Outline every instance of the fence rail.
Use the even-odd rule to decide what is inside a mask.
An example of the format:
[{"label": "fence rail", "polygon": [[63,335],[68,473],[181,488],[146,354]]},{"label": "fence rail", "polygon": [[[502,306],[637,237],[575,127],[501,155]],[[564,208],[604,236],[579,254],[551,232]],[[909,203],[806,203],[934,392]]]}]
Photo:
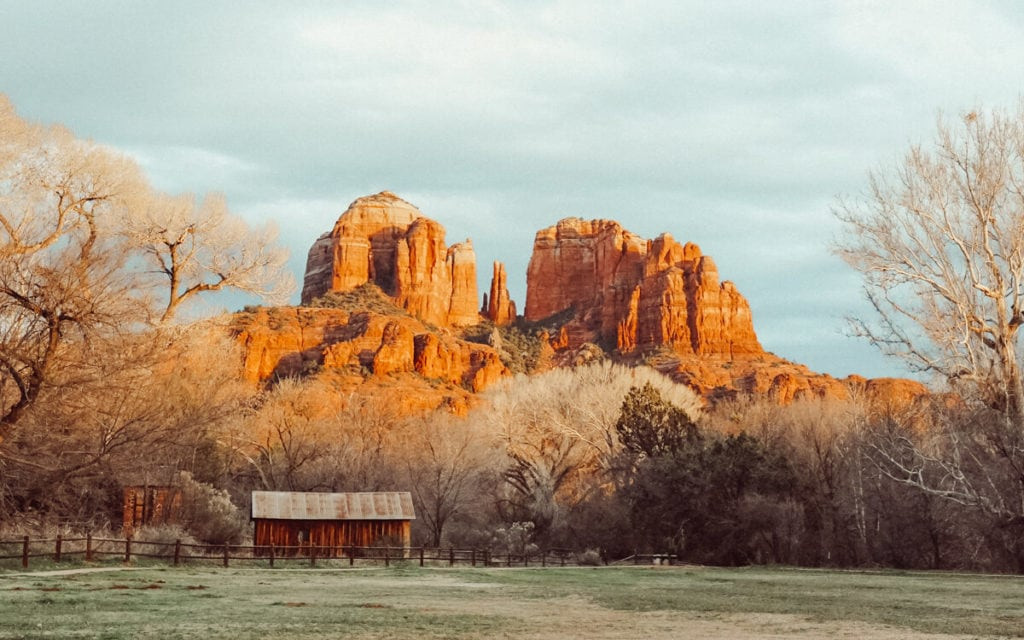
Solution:
[{"label": "fence rail", "polygon": [[498,552],[487,549],[472,549],[380,546],[320,546],[316,545],[278,546],[185,544],[179,540],[168,542],[96,537],[90,534],[83,537],[62,537],[33,539],[26,535],[22,539],[0,540],[0,567],[7,561],[19,561],[22,569],[28,569],[34,558],[56,563],[80,560],[87,562],[120,561],[127,565],[138,559],[157,560],[177,565],[195,562],[217,563],[229,568],[232,562],[273,567],[277,564],[297,564],[340,566],[362,564],[381,564],[386,567],[394,563],[415,563],[421,566],[451,566],[462,565],[486,567],[575,566],[579,564],[576,552],[565,549],[550,549],[533,552]]}]

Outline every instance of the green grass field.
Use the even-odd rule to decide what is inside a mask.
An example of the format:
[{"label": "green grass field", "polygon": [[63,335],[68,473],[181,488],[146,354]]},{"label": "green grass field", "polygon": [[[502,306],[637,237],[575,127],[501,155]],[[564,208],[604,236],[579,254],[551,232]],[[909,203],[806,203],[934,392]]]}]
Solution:
[{"label": "green grass field", "polygon": [[0,638],[608,638],[925,638],[937,633],[953,637],[1024,637],[1024,579],[1015,577],[919,573],[855,572],[780,569],[644,568],[501,569],[377,568],[337,569],[147,568],[61,575],[0,573]]}]

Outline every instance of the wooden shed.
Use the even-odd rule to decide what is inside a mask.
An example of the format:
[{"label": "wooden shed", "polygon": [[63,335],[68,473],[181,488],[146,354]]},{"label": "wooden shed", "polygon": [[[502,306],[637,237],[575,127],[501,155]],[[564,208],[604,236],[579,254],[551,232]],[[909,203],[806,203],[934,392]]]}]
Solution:
[{"label": "wooden shed", "polygon": [[180,520],[182,505],[182,494],[180,488],[172,486],[135,485],[123,487],[123,534],[127,536],[133,535],[139,527],[161,524],[177,524]]},{"label": "wooden shed", "polygon": [[336,556],[346,553],[343,547],[366,547],[383,544],[409,548],[411,520],[415,519],[411,494],[407,492],[316,493],[255,491],[252,495],[252,519],[255,524],[254,545],[261,550],[273,545],[277,549],[291,546],[293,553],[310,546],[318,547],[318,553]]}]

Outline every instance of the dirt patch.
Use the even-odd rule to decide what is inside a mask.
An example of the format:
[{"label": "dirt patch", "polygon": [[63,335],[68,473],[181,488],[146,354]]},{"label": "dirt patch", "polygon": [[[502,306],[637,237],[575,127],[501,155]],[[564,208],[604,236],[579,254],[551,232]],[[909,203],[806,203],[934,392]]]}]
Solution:
[{"label": "dirt patch", "polygon": [[[800,639],[819,640],[842,638],[869,640],[946,640],[961,639],[967,636],[927,634],[904,629],[852,621],[817,622],[801,616],[780,614],[728,614],[675,611],[635,612],[604,608],[581,596],[574,596],[539,600],[519,598],[499,590],[493,593],[480,593],[478,583],[469,583],[463,588],[475,590],[473,596],[460,597],[457,587],[450,592],[429,591],[423,595],[403,590],[399,610],[406,608],[440,613],[490,615],[522,621],[508,637],[535,640],[561,640],[565,639],[612,640],[641,637],[650,640],[674,640],[683,636],[711,640]],[[458,583],[441,579],[449,589]],[[394,580],[391,587],[411,585]]]},{"label": "dirt patch", "polygon": [[33,577],[68,576],[95,573],[122,571],[145,570],[141,567],[112,566],[110,567],[93,567],[73,569],[43,571],[33,572],[5,573],[0,573],[0,579],[6,578]]}]

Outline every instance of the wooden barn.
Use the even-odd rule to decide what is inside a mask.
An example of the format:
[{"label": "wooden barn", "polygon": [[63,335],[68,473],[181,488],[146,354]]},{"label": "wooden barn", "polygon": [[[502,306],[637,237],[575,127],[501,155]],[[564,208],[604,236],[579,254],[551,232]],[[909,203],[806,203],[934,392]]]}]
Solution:
[{"label": "wooden barn", "polygon": [[303,547],[331,548],[317,552],[335,556],[344,555],[344,547],[366,547],[382,544],[409,548],[411,520],[415,519],[411,494],[407,492],[316,493],[257,491],[252,493],[252,519],[255,525],[254,544],[258,549],[292,547],[296,552]]},{"label": "wooden barn", "polygon": [[172,486],[137,485],[123,487],[123,534],[127,536],[133,535],[136,530],[142,526],[178,523],[182,505],[182,494],[180,488]]}]

